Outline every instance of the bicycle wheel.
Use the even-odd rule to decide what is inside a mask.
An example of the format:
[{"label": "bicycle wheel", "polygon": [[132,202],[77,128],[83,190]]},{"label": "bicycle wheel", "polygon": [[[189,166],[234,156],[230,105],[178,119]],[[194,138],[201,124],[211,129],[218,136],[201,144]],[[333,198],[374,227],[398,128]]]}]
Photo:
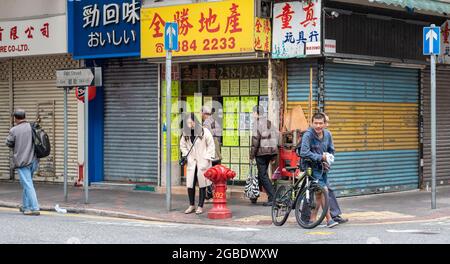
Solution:
[{"label": "bicycle wheel", "polygon": [[273,200],[272,209],[272,222],[273,222],[275,226],[281,226],[285,223],[288,218],[289,215],[292,208],[292,203],[291,199],[292,193],[292,188],[284,185],[280,185],[276,192]]},{"label": "bicycle wheel", "polygon": [[324,188],[319,185],[320,184],[313,183],[309,188],[303,191],[299,196],[296,202],[295,207],[295,214],[298,224],[302,227],[306,229],[311,229],[319,225],[323,221],[326,216],[329,207],[328,202],[328,196]]}]

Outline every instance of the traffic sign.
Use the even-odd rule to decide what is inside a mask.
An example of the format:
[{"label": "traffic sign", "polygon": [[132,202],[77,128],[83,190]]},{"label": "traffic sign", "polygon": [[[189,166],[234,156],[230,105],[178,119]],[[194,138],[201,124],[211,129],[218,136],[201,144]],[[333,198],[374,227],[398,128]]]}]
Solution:
[{"label": "traffic sign", "polygon": [[423,54],[426,55],[439,55],[440,53],[440,27],[437,27],[433,25],[430,27],[424,27],[423,30]]},{"label": "traffic sign", "polygon": [[178,28],[178,24],[175,22],[167,22],[165,25],[165,34],[164,32],[165,40],[165,47],[164,45],[165,50],[170,50],[168,51],[174,50],[178,50],[178,35],[179,31]]},{"label": "traffic sign", "polygon": [[56,81],[57,87],[66,87],[89,86],[93,85],[98,86],[102,86],[101,69],[99,66],[94,68],[85,68],[77,69],[57,70],[56,73],[56,77],[57,77]]}]

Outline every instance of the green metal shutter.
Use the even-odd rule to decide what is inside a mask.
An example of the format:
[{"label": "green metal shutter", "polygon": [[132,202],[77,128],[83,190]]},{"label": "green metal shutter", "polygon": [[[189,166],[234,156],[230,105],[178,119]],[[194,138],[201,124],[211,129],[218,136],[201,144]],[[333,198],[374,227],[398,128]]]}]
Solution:
[{"label": "green metal shutter", "polygon": [[325,65],[325,110],[330,118],[329,129],[333,134],[336,151],[336,161],[329,176],[330,182],[340,195],[348,195],[385,192],[418,188],[419,168],[419,131],[418,124],[419,108],[419,75],[418,70],[394,68],[386,66],[368,66],[330,63]]},{"label": "green metal shutter", "polygon": [[146,182],[157,183],[158,175],[158,148],[159,144],[158,137],[158,108],[159,104],[158,95],[158,66],[138,59],[110,59],[106,65],[103,72],[105,97],[104,116],[104,177],[106,181],[117,181]]}]

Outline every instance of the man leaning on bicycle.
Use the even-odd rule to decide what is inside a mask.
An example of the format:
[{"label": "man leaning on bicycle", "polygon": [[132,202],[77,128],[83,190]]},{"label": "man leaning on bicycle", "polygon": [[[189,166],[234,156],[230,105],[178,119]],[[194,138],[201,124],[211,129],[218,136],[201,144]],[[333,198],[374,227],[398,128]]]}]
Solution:
[{"label": "man leaning on bicycle", "polygon": [[[301,167],[303,171],[306,166],[305,162],[308,159],[314,162],[312,165],[312,175],[327,192],[322,199],[328,199],[328,183],[327,174],[330,165],[329,162],[330,158],[333,159],[335,151],[331,133],[325,129],[325,125],[326,117],[321,113],[315,113],[312,118],[312,126],[303,134],[300,152],[301,160]],[[331,218],[329,208],[326,215],[327,227],[331,228],[339,224]],[[311,219],[315,218],[315,213],[312,211]]]}]

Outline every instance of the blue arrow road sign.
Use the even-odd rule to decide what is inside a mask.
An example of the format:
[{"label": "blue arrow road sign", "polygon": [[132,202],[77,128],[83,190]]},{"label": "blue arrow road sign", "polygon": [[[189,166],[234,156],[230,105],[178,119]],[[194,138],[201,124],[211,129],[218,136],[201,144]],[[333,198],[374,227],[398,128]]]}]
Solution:
[{"label": "blue arrow road sign", "polygon": [[175,22],[167,22],[165,25],[165,34],[164,32],[165,38],[165,50],[178,50],[178,24]]},{"label": "blue arrow road sign", "polygon": [[423,30],[423,54],[426,55],[439,55],[440,53],[440,27],[424,27]]}]

